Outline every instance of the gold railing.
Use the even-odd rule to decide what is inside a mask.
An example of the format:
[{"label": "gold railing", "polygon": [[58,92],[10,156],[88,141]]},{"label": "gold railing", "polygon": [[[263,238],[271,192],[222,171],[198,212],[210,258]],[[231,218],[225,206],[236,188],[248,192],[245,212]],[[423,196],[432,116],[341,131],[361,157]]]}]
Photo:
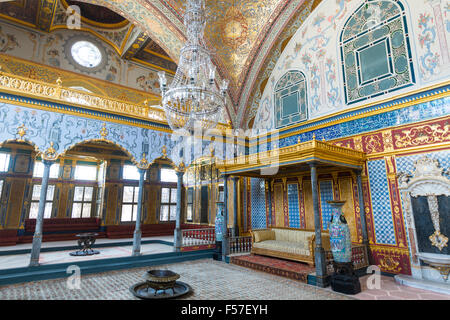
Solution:
[{"label": "gold railing", "polygon": [[250,170],[258,166],[288,163],[294,161],[299,161],[313,157],[327,161],[333,161],[352,165],[361,166],[364,162],[366,158],[365,153],[360,151],[334,145],[330,142],[316,140],[313,136],[313,140],[302,142],[292,145],[280,148],[276,148],[259,152],[241,156],[223,161],[218,161],[217,166],[221,171]]},{"label": "gold railing", "polygon": [[76,106],[87,107],[91,109],[142,118],[167,124],[164,111],[150,107],[144,104],[142,105],[121,101],[117,99],[106,97],[92,93],[70,88],[66,88],[61,85],[62,81],[58,79],[55,84],[48,83],[15,75],[7,74],[0,71],[0,91],[35,98],[39,98],[52,101],[63,102]]},{"label": "gold railing", "polygon": [[[83,107],[99,111],[107,112],[149,120],[165,124],[167,124],[166,116],[164,110],[149,106],[147,100],[141,104],[131,103],[100,95],[75,89],[63,87],[61,79],[58,79],[55,84],[45,82],[24,77],[6,73],[0,69],[0,92],[18,95],[27,97],[68,104],[72,106]],[[220,123],[216,126],[220,130],[224,130],[230,127],[226,124]],[[156,100],[151,101],[156,103]]]}]

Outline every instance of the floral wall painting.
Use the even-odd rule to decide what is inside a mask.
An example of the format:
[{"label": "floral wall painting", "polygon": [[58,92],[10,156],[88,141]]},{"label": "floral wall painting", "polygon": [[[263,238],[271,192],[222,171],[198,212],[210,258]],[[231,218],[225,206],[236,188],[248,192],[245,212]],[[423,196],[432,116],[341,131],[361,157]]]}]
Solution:
[{"label": "floral wall painting", "polygon": [[19,47],[21,47],[20,46],[14,34],[6,33],[4,32],[2,27],[0,25],[0,51],[1,53],[5,53],[13,50]]},{"label": "floral wall painting", "polygon": [[150,72],[145,75],[142,75],[136,78],[136,82],[139,88],[142,90],[150,92],[154,92],[159,90],[159,83],[157,74],[153,73],[154,72]]},{"label": "floral wall painting", "polygon": [[[276,83],[289,71],[295,69],[304,73],[307,90],[307,105],[308,119],[313,119],[329,114],[390,98],[428,86],[442,83],[447,80],[450,74],[450,1],[444,0],[323,0],[308,17],[291,38],[278,59],[269,79]],[[270,130],[276,127],[277,107],[273,97],[275,90],[273,86],[267,85],[260,97],[255,117],[255,126]],[[302,120],[294,120],[289,125],[297,123]]]}]

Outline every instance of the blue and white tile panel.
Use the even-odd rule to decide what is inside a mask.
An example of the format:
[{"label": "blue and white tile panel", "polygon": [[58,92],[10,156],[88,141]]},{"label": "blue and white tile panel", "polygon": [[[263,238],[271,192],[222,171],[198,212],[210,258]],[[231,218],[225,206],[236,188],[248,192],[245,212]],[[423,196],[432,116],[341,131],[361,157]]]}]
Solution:
[{"label": "blue and white tile panel", "polygon": [[321,208],[322,229],[324,230],[328,230],[329,225],[332,215],[332,210],[331,206],[326,202],[328,201],[332,201],[333,199],[333,192],[332,181],[330,180],[319,181],[320,199]]},{"label": "blue and white tile panel", "polygon": [[266,220],[266,207],[265,190],[264,179],[256,178],[251,178],[251,225],[252,229],[263,229],[267,227]]},{"label": "blue and white tile panel", "polygon": [[300,228],[300,212],[299,208],[298,191],[298,187],[297,183],[292,183],[294,184],[289,184],[287,185],[287,189],[289,217],[289,227],[294,228]]},{"label": "blue and white tile panel", "polygon": [[374,224],[375,234],[377,244],[384,244],[395,245],[396,243],[394,226],[389,192],[389,188],[386,171],[385,162],[383,158],[380,160],[368,161],[368,167],[370,188],[372,204]]}]

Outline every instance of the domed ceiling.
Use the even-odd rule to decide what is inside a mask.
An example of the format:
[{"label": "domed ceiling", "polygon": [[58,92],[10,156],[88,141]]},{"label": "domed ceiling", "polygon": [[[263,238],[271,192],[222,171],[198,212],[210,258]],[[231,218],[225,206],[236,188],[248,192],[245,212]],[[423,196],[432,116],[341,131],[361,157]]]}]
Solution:
[{"label": "domed ceiling", "polygon": [[[230,83],[229,95],[231,103],[227,111],[235,127],[246,128],[252,117],[251,106],[256,104],[259,96],[265,85],[276,60],[287,41],[313,9],[319,4],[321,0],[230,0],[224,1],[206,0],[207,14],[207,26],[205,32],[205,40],[212,53],[213,60],[217,67],[220,77],[228,79]],[[141,39],[146,40],[139,43],[131,44],[131,48],[138,47],[129,54],[134,61],[156,65],[163,69],[175,71],[180,50],[185,42],[185,29],[183,23],[183,15],[186,0],[82,0],[78,1],[56,0],[67,5],[76,4],[80,6],[83,18],[98,24],[119,25],[124,22],[123,17],[142,32]],[[13,2],[22,3],[38,2],[41,6],[49,6],[51,11],[53,0],[21,0]],[[23,11],[24,19],[30,20],[30,14]],[[0,4],[0,12],[4,13],[6,4]],[[129,58],[125,52],[122,57]],[[99,6],[105,10],[98,10]]]}]

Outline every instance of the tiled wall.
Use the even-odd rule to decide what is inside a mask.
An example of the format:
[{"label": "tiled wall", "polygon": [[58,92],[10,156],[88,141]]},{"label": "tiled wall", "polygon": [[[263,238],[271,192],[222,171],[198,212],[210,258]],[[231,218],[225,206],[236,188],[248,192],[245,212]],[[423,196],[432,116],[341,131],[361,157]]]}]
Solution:
[{"label": "tiled wall", "polygon": [[333,200],[333,190],[332,181],[328,180],[319,182],[320,198],[320,200],[322,225],[322,229],[324,230],[328,230],[328,229],[332,214],[332,209],[330,205],[326,202]]},{"label": "tiled wall", "polygon": [[369,180],[372,202],[373,214],[376,239],[376,243],[383,244],[390,244],[394,245],[396,242],[393,221],[390,204],[390,198],[384,158],[380,160],[370,161],[368,163]]},{"label": "tiled wall", "polygon": [[288,184],[287,186],[287,190],[289,217],[289,227],[294,228],[300,228],[300,216],[298,192],[298,184],[296,183],[294,184]]},{"label": "tiled wall", "polygon": [[252,229],[262,229],[266,228],[266,207],[265,192],[264,179],[255,178],[251,178],[251,223]]}]

